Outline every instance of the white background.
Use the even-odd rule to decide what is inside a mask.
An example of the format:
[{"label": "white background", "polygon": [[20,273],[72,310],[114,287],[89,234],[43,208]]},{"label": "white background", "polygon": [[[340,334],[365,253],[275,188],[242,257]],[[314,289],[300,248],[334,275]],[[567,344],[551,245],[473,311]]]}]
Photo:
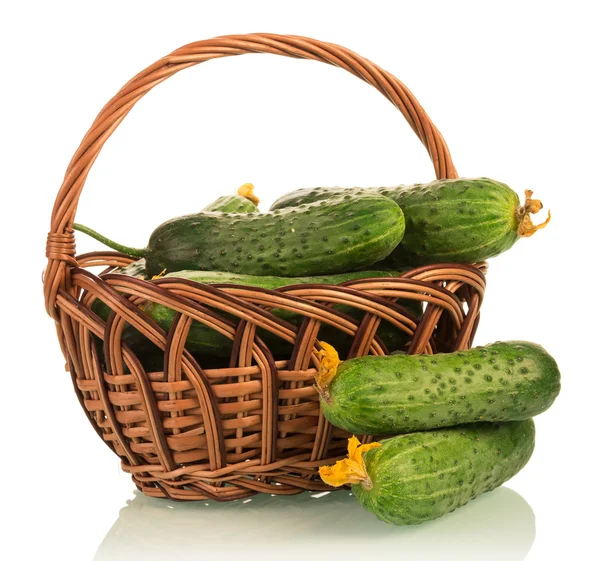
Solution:
[{"label": "white background", "polygon": [[[596,460],[598,395],[596,261],[598,245],[598,40],[592,2],[304,2],[6,2],[1,7],[0,155],[3,324],[1,485],[4,516],[1,546],[5,559],[196,559],[242,555],[246,558],[363,559],[482,559],[545,561],[552,558],[597,559],[598,464]],[[409,86],[446,138],[461,176],[488,176],[507,183],[520,193],[528,187],[553,211],[551,226],[492,261],[476,344],[521,338],[542,344],[556,357],[562,372],[563,391],[551,409],[537,418],[537,448],[527,467],[503,487],[440,520],[414,528],[389,527],[362,510],[352,497],[335,494],[317,499],[305,496],[288,499],[263,497],[245,505],[183,505],[133,498],[134,486],[85,419],[64,368],[52,321],[44,314],[41,279],[51,206],[69,160],[98,111],[127,80],[163,55],[188,42],[226,34],[264,31],[304,35],[344,45],[392,72]],[[93,168],[80,201],[77,219],[129,245],[143,246],[155,225],[167,218],[194,211],[245,182],[253,182],[266,210],[272,200],[292,188],[321,185],[386,185],[430,181],[434,176],[427,154],[397,110],[373,89],[338,69],[315,63],[255,54],[211,62],[176,75],[145,97],[111,138]],[[99,249],[99,244],[78,235],[78,252]]]}]

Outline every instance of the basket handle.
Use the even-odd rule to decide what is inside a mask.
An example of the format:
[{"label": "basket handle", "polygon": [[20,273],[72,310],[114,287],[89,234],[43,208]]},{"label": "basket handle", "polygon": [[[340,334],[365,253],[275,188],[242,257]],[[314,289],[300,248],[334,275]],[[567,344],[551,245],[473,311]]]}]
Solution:
[{"label": "basket handle", "polygon": [[269,34],[249,34],[224,36],[192,43],[182,47],[151,65],[128,82],[107,104],[98,115],[77,150],[68,166],[63,183],[57,195],[52,214],[46,249],[48,263],[44,277],[44,290],[46,309],[51,316],[58,320],[55,302],[58,289],[70,286],[70,267],[75,265],[75,240],[72,228],[79,198],[89,172],[104,144],[133,107],[135,103],[155,86],[181,70],[209,60],[249,53],[265,53],[314,60],[340,67],[375,87],[399,109],[415,133],[427,149],[434,166],[437,178],[456,178],[457,174],[444,139],[410,91],[396,78],[376,65],[343,47],[305,37]]}]

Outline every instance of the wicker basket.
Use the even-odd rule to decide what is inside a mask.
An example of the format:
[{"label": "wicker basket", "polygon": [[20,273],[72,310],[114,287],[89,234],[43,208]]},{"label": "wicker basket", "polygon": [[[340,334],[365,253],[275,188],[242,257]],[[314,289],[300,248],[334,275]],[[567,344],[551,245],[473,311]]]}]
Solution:
[{"label": "wicker basket", "polygon": [[[485,287],[485,263],[472,265],[442,264],[418,268],[400,277],[354,281],[337,286],[315,285],[290,286],[275,291],[234,285],[204,285],[181,279],[141,280],[110,272],[132,260],[116,252],[97,252],[76,256],[72,226],[79,197],[89,171],[105,142],[139,99],[158,84],[179,71],[211,59],[248,53],[266,53],[315,60],[341,67],[379,90],[400,110],[431,156],[437,178],[457,178],[445,141],[414,97],[398,79],[346,48],[302,37],[257,34],[221,37],[186,45],[147,68],[126,84],[98,115],[71,161],[55,203],[47,245],[48,264],[44,278],[45,307],[56,323],[58,338],[81,405],[100,438],[121,458],[122,466],[142,492],[150,496],[187,500],[233,500],[257,493],[292,494],[307,490],[330,490],[318,477],[318,467],[345,456],[348,434],[331,426],[323,417],[313,382],[319,347],[317,338],[321,324],[330,324],[354,338],[348,356],[388,353],[377,334],[380,321],[386,321],[410,338],[409,353],[431,353],[470,348],[476,328]],[[192,321],[201,322],[233,340],[233,351],[224,364],[207,364],[183,347]],[[126,324],[136,329],[164,351],[163,371],[145,371],[134,350],[121,341]],[[178,312],[169,333],[163,330],[137,307],[146,300],[156,301]],[[288,357],[276,359],[256,333],[257,326],[294,345]],[[274,308],[292,310],[305,318],[298,329],[269,313]],[[398,304],[398,299],[412,299],[427,303],[420,321]],[[97,297],[113,309],[106,323],[90,310]],[[351,305],[365,313],[360,322],[331,308],[336,304]],[[105,267],[98,276],[85,269],[96,266]],[[103,340],[103,352],[98,351],[97,340]]]}]

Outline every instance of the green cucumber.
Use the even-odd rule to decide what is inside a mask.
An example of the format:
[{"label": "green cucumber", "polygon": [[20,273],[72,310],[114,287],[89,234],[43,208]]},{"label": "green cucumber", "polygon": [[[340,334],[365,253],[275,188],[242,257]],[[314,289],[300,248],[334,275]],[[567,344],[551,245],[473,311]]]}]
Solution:
[{"label": "green cucumber", "polygon": [[379,187],[378,192],[393,199],[406,212],[407,232],[402,242],[386,261],[393,267],[449,262],[466,263],[476,263],[496,256],[511,248],[520,237],[527,237],[546,225],[533,226],[530,215],[542,208],[541,202],[531,199],[531,191],[526,191],[526,201],[521,207],[518,195],[506,184],[486,178],[437,180],[427,184],[392,189]]},{"label": "green cucumber", "polygon": [[349,194],[356,196],[362,194],[370,194],[376,189],[372,188],[364,188],[356,187],[352,188],[336,187],[311,187],[307,188],[300,188],[285,194],[278,198],[270,207],[270,211],[299,206],[303,204],[310,204],[315,202]]},{"label": "green cucumber", "polygon": [[215,211],[235,213],[255,213],[259,211],[255,204],[247,199],[244,198],[237,195],[229,195],[220,197],[216,200],[205,207],[202,211]]},{"label": "green cucumber", "polygon": [[377,516],[380,520],[397,525],[414,525],[438,518],[466,504],[472,499],[498,487],[518,473],[527,463],[532,455],[535,443],[535,427],[532,418],[523,421],[471,424],[397,436],[380,441],[381,446],[368,449],[362,457],[365,478],[352,484],[352,492],[364,508]]},{"label": "green cucumber", "polygon": [[116,273],[128,275],[134,277],[143,279],[147,279],[146,273],[145,271],[146,267],[146,263],[144,258],[135,261],[131,263],[125,267],[122,267],[114,271]]},{"label": "green cucumber", "polygon": [[355,280],[370,278],[388,278],[399,276],[397,272],[387,270],[383,271],[376,270],[347,272],[328,275],[320,275],[296,277],[281,277],[268,275],[264,276],[232,273],[220,271],[204,271],[183,270],[166,274],[160,278],[180,278],[204,284],[229,284],[253,286],[270,290],[275,290],[283,287],[301,284],[314,284],[335,285]]},{"label": "green cucumber", "polygon": [[[335,285],[357,279],[395,277],[399,274],[391,271],[364,271],[323,276],[303,277],[282,277],[241,275],[216,271],[179,271],[165,275],[161,278],[180,278],[206,284],[231,284],[258,287],[273,290],[286,286],[306,284],[314,284]],[[232,340],[195,320],[191,325],[186,342],[186,348],[192,352],[213,356],[224,357],[231,353]],[[408,337],[393,326],[382,320],[377,333],[389,351],[403,349],[408,342]],[[144,312],[167,331],[171,326],[176,314],[171,308],[152,302],[148,302],[142,305]],[[319,333],[319,338],[325,338],[340,347],[343,356],[350,350],[351,338],[332,326],[323,324]],[[265,340],[272,352],[283,355],[291,351],[291,346],[270,333],[260,329],[258,335]],[[299,327],[304,317],[288,310],[274,308],[273,315]],[[407,300],[398,302],[418,320],[421,316],[421,302]],[[111,310],[105,303],[97,299],[92,306],[92,310],[105,322]],[[359,320],[363,314],[362,310],[346,305],[335,305],[334,309]],[[127,327],[124,332],[124,340],[131,345],[143,337],[134,329]]]},{"label": "green cucumber", "polygon": [[220,197],[216,200],[205,207],[202,211],[217,211],[231,213],[254,213],[259,212],[258,205],[259,201],[253,192],[253,185],[248,183],[241,186],[238,190],[237,195],[229,195]]},{"label": "green cucumber", "polygon": [[[366,196],[375,191],[393,200],[401,207],[406,219],[406,232],[401,242],[394,250],[378,267],[388,266],[393,268],[449,262],[464,263],[475,263],[494,257],[511,248],[520,237],[529,237],[548,223],[549,218],[542,224],[533,226],[530,215],[542,209],[541,201],[531,199],[532,191],[526,191],[526,201],[521,207],[517,193],[505,184],[488,178],[436,180],[430,183],[405,186],[352,189],[356,196]],[[273,204],[272,209],[281,209],[341,196],[349,190],[341,188],[316,188],[312,189],[300,189],[282,197]]]},{"label": "green cucumber", "polygon": [[[422,355],[367,356],[350,359],[337,366],[324,360],[325,367],[317,381],[321,396],[321,407],[326,418],[337,427],[358,434],[396,434],[449,426],[469,422],[522,420],[541,413],[550,407],[560,391],[560,374],[555,360],[539,345],[522,341],[496,343],[459,352]],[[326,350],[329,356],[333,356],[331,350]]]},{"label": "green cucumber", "polygon": [[404,232],[404,217],[398,205],[384,196],[375,193],[358,197],[350,194],[296,207],[260,214],[234,214],[218,212],[202,212],[172,219],[157,227],[152,234],[147,249],[135,249],[118,244],[82,225],[74,224],[73,228],[88,234],[109,246],[132,256],[145,257],[147,274],[151,276],[159,274],[164,270],[170,272],[188,269],[197,270],[213,270],[243,274],[287,276],[333,274],[365,267],[386,257],[401,240]]}]

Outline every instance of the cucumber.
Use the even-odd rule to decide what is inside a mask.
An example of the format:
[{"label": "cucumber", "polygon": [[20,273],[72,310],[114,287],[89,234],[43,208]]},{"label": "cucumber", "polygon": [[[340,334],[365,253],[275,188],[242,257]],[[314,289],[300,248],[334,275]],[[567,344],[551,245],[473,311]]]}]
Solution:
[{"label": "cucumber", "polygon": [[115,249],[129,255],[146,258],[146,271],[149,276],[160,274],[164,269],[168,272],[184,270],[213,270],[243,274],[287,276],[333,274],[365,267],[386,257],[400,241],[404,233],[404,215],[396,203],[381,195],[374,193],[368,195],[358,196],[350,194],[296,207],[260,214],[235,214],[219,212],[202,212],[172,219],[157,227],[152,234],[147,249],[135,249],[118,244],[82,225],[74,224],[72,228],[86,233]]},{"label": "cucumber", "polygon": [[349,272],[327,275],[320,275],[296,277],[282,277],[267,275],[263,276],[240,274],[218,271],[204,271],[183,270],[166,274],[160,278],[180,278],[206,284],[232,284],[250,286],[273,290],[298,284],[314,284],[335,285],[354,280],[369,278],[382,278],[397,277],[399,273],[388,270],[382,271],[374,270]]},{"label": "cucumber", "polygon": [[223,196],[206,206],[202,211],[217,211],[231,213],[254,213],[259,212],[258,206],[259,200],[253,193],[253,185],[248,183],[241,186],[238,190],[236,195]]},{"label": "cucumber", "polygon": [[[530,215],[538,212],[542,207],[541,201],[531,199],[532,191],[527,190],[524,204],[520,206],[518,194],[505,184],[488,178],[436,180],[430,183],[405,186],[352,189],[356,196],[366,196],[375,191],[393,200],[401,207],[406,219],[406,232],[401,242],[385,260],[376,266],[394,268],[447,262],[464,263],[475,263],[494,257],[511,248],[520,237],[529,237],[548,223],[551,214],[544,223],[534,226]],[[341,196],[349,190],[341,188],[316,188],[312,189],[300,189],[282,197],[273,204],[272,208],[280,209]]]},{"label": "cucumber", "polygon": [[506,184],[486,178],[439,180],[426,184],[394,189],[380,188],[376,191],[396,201],[406,214],[407,228],[406,236],[387,261],[393,267],[449,262],[466,263],[476,263],[496,256],[511,248],[520,237],[527,237],[545,226],[549,219],[541,225],[533,226],[530,215],[539,211],[542,207],[541,201],[531,199],[532,192],[527,190],[525,203],[521,207],[518,195]]},{"label": "cucumber", "polygon": [[334,187],[318,187],[310,188],[297,189],[281,196],[270,206],[270,211],[299,206],[303,204],[308,204],[323,200],[329,199],[335,196],[342,196],[349,194],[356,196],[362,194],[370,194],[376,189],[372,188],[364,188],[356,187],[352,188]]},{"label": "cucumber", "polygon": [[145,271],[146,267],[146,263],[144,258],[136,260],[125,267],[122,267],[113,272],[123,274],[143,279],[147,279],[146,273]]},{"label": "cucumber", "polygon": [[254,213],[259,212],[255,204],[251,201],[237,195],[221,196],[216,200],[205,207],[202,211],[215,211],[235,213]]},{"label": "cucumber", "polygon": [[[360,447],[357,440],[350,439],[350,458],[337,464],[320,468],[322,480],[335,486],[350,482],[353,494],[364,508],[377,516],[380,520],[397,525],[414,525],[438,518],[466,504],[472,499],[501,485],[520,471],[531,457],[535,443],[535,427],[532,418],[522,421],[470,424],[397,436]],[[351,476],[339,476],[350,471]]]},{"label": "cucumber", "polygon": [[369,356],[350,359],[336,366],[335,351],[324,345],[322,369],[317,380],[323,414],[334,426],[357,434],[396,434],[449,426],[468,422],[521,420],[537,415],[548,409],[560,392],[560,374],[555,360],[539,345],[522,341],[496,343],[459,352],[422,355]]},{"label": "cucumber", "polygon": [[[251,286],[273,290],[286,286],[301,284],[314,284],[335,285],[356,279],[395,277],[398,273],[391,271],[364,271],[324,276],[302,277],[280,277],[243,275],[214,271],[179,271],[167,274],[163,278],[180,278],[206,284],[230,284]],[[195,320],[191,325],[186,342],[186,347],[189,351],[211,356],[224,357],[230,354],[233,343],[230,339]],[[389,351],[403,349],[409,341],[407,336],[395,327],[383,321],[376,332]],[[170,328],[177,312],[170,308],[153,302],[147,302],[140,307],[166,331]],[[319,333],[319,338],[326,338],[341,348],[344,356],[350,349],[352,338],[329,325],[323,324]],[[260,329],[258,334],[275,354],[282,355],[289,354],[292,346],[269,332]],[[274,315],[298,327],[305,317],[283,309],[273,309]],[[422,314],[421,302],[407,300],[398,302],[418,320]],[[111,311],[109,306],[97,299],[92,306],[92,310],[105,322]],[[356,319],[362,318],[363,312],[356,308],[344,305],[335,305],[334,309]],[[144,338],[135,330],[126,326],[123,339],[129,344],[135,346],[137,341]]]}]

